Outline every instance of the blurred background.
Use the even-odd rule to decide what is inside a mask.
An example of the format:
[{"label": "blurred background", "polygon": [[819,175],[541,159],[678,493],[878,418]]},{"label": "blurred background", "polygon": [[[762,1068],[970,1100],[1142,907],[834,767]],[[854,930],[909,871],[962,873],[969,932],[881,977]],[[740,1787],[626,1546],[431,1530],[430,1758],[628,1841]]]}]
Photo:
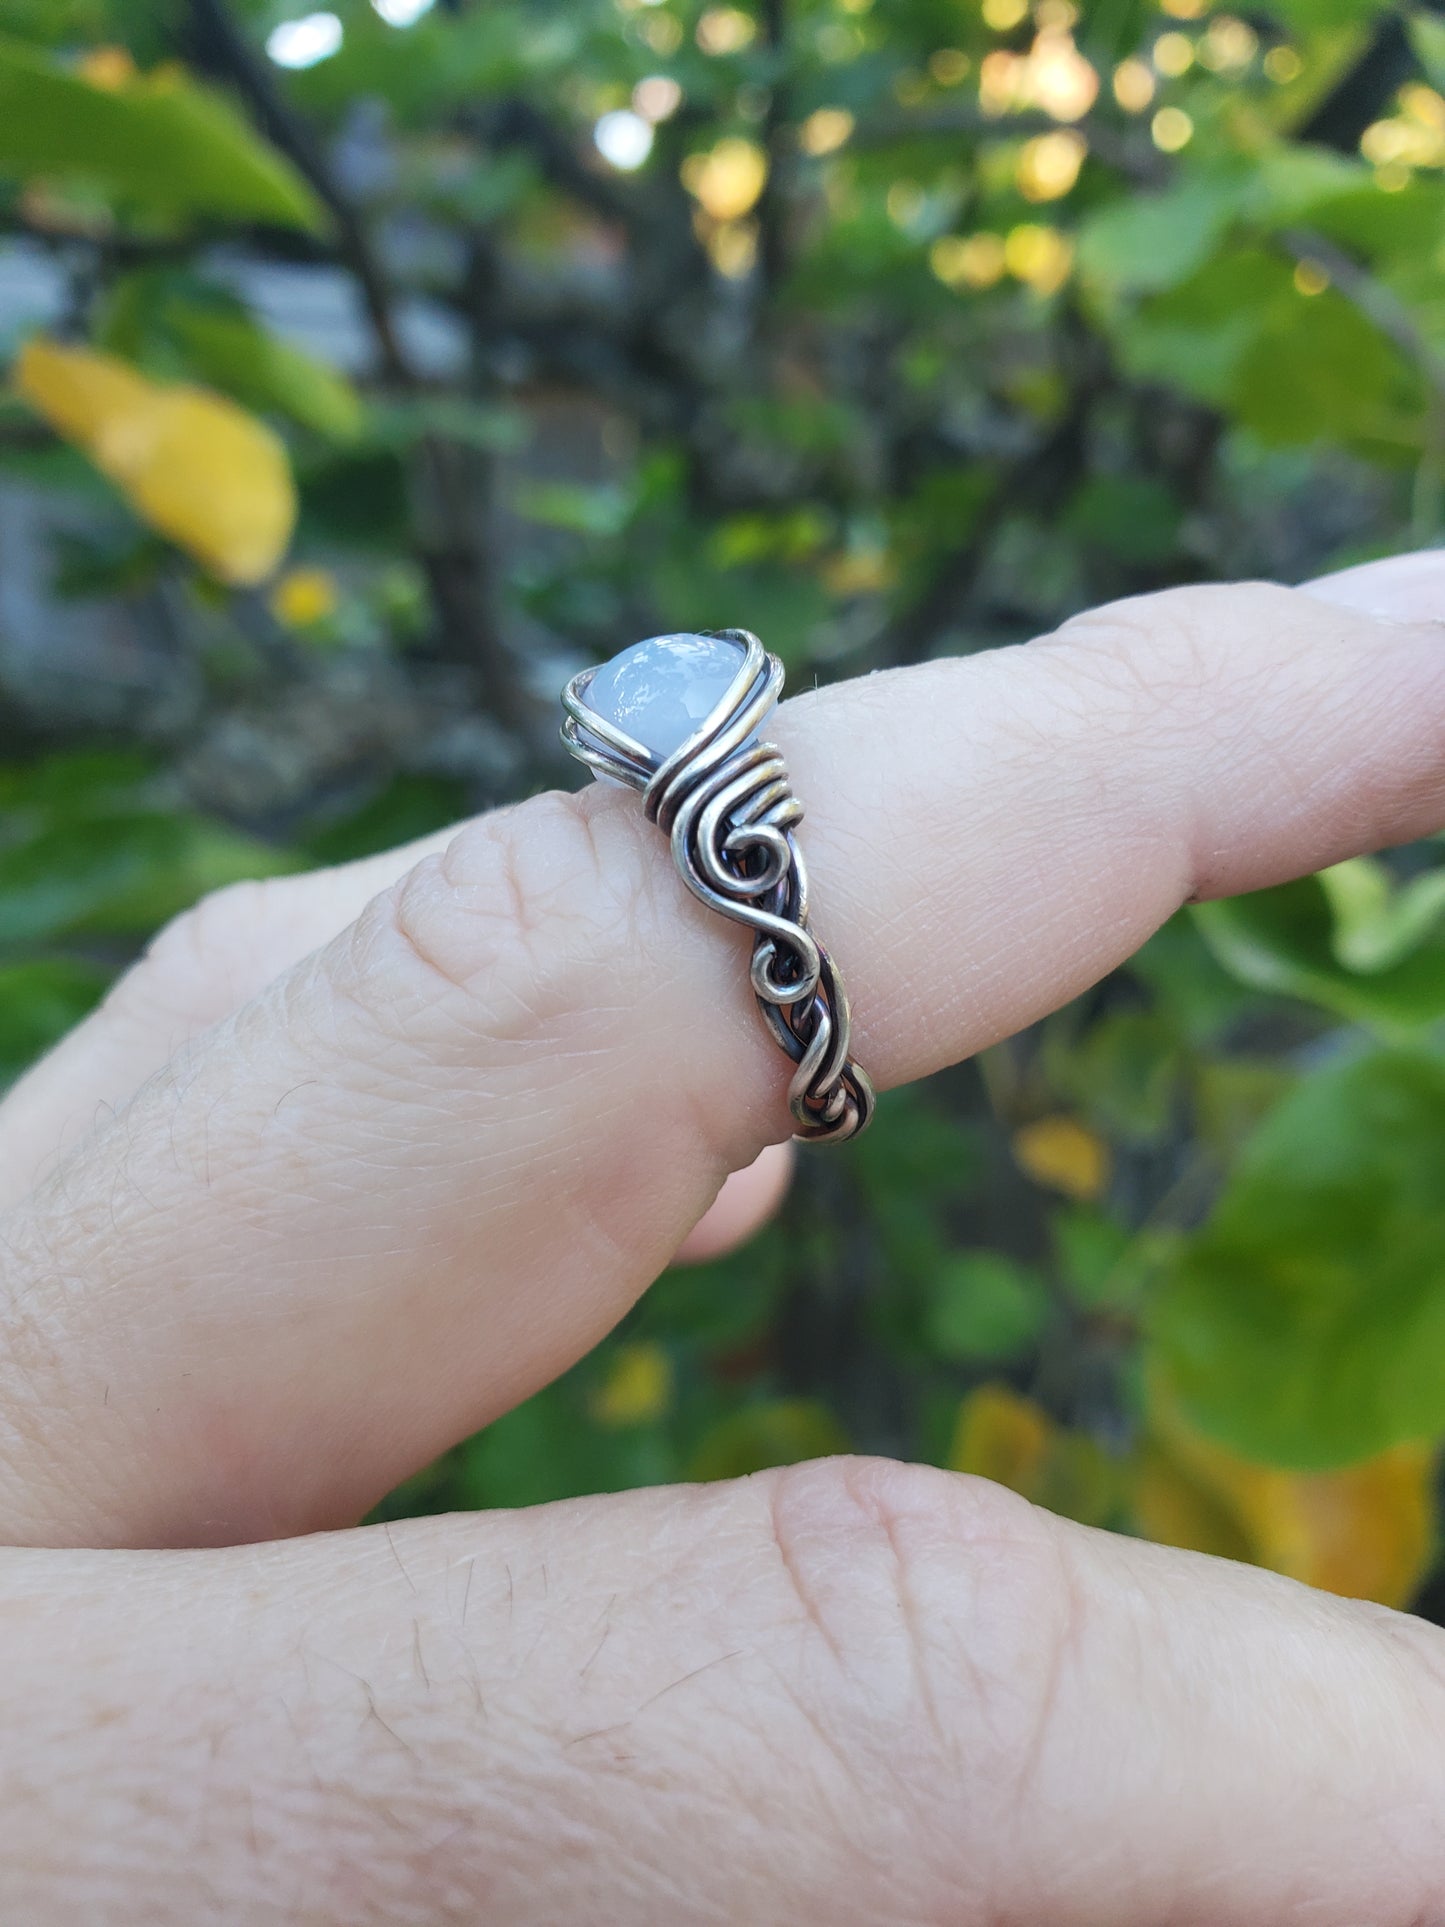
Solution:
[{"label": "blurred background", "polygon": [[[785,658],[793,685],[1022,640],[1091,602],[1190,580],[1307,574],[1440,539],[1445,475],[1445,7],[1292,0],[1232,12],[1200,0],[510,0],[0,0],[0,1046],[9,1079],[86,1010],[165,918],[218,884],[364,854],[575,774],[556,744],[557,690],[572,670],[652,632],[745,623]],[[389,1516],[727,1474],[852,1446],[984,1472],[1071,1516],[1264,1563],[1323,1585],[1445,1614],[1435,1567],[1445,1369],[1445,858],[1438,841],[1174,919],[1130,965],[1039,1028],[882,1107],[875,1130],[847,1150],[806,1156],[778,1223],[725,1262],[669,1274],[594,1356],[388,1500]]]}]

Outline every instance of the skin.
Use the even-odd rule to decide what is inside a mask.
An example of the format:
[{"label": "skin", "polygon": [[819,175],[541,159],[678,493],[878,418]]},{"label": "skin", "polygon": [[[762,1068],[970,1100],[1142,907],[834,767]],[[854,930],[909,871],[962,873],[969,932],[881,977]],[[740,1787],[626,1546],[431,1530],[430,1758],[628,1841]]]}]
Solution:
[{"label": "skin", "polygon": [[[192,912],[0,1109],[0,1804],[0,1918],[52,1922],[913,1923],[984,1927],[1413,1927],[1445,1922],[1445,1635],[1410,1617],[1323,1596],[1263,1573],[1082,1530],[981,1482],[893,1462],[827,1461],[738,1482],[361,1530],[346,1528],[388,1486],[567,1366],[612,1325],[680,1246],[711,1250],[746,1233],[786,1183],[784,1064],[751,1009],[739,937],[688,899],[630,796],[596,789],[536,800],[389,859],[226,893]],[[849,971],[859,1058],[888,1086],[957,1060],[1044,1014],[1121,961],[1184,900],[1257,888],[1445,824],[1445,558],[1417,556],[1291,591],[1260,585],[1180,591],[1100,610],[1025,648],[883,675],[788,703],[776,723],[802,797],[819,927]]]}]

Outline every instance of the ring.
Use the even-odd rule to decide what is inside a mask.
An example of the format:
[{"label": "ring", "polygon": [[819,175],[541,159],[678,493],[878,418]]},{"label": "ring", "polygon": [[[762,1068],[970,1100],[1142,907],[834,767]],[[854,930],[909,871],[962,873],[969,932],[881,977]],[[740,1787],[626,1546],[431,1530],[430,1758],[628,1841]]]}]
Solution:
[{"label": "ring", "polygon": [[806,870],[794,833],[803,816],[779,750],[757,733],[781,695],[785,675],[780,661],[746,630],[653,637],[572,678],[563,694],[565,747],[595,773],[641,792],[647,817],[669,836],[674,862],[688,888],[702,902],[755,932],[749,976],[760,1010],[795,1067],[789,1089],[789,1108],[802,1140],[841,1142],[860,1133],[871,1117],[875,1101],[872,1083],[849,1054],[850,1014],[841,974],[810,928]]}]

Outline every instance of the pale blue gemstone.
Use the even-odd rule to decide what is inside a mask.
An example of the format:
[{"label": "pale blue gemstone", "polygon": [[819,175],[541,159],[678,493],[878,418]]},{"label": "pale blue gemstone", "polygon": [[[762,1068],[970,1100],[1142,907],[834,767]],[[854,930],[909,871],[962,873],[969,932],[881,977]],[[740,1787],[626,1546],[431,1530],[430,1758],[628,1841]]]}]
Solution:
[{"label": "pale blue gemstone", "polygon": [[741,646],[729,640],[689,632],[648,638],[624,650],[598,669],[586,693],[587,705],[661,759],[670,755],[706,721],[737,675],[745,656]]}]

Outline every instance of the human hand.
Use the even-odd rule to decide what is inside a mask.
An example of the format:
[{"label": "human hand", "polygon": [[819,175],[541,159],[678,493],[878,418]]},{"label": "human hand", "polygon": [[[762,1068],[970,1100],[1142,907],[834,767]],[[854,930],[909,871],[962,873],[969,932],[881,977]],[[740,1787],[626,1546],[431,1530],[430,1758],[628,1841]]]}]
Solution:
[{"label": "human hand", "polygon": [[[1445,1921],[1445,1634],[1404,1616],[1324,1597],[1269,1575],[1075,1528],[981,1482],[890,1462],[828,1461],[729,1484],[337,1532],[399,1478],[563,1369],[622,1315],[704,1215],[720,1184],[786,1131],[785,1062],[755,1017],[736,935],[688,899],[632,797],[600,788],[481,819],[435,849],[224,894],[189,916],[0,1110],[4,1275],[0,1356],[0,1734],[0,1914],[15,1922],[900,1922],[1378,1927]],[[850,977],[858,1057],[884,1086],[926,1074],[1041,1016],[1122,960],[1184,899],[1254,889],[1445,823],[1445,559],[1420,556],[1293,592],[1258,586],[1176,592],[1090,614],[1040,644],[843,685],[785,705],[777,728],[806,803],[817,922]],[[732,1190],[744,1218],[778,1166]]]}]

